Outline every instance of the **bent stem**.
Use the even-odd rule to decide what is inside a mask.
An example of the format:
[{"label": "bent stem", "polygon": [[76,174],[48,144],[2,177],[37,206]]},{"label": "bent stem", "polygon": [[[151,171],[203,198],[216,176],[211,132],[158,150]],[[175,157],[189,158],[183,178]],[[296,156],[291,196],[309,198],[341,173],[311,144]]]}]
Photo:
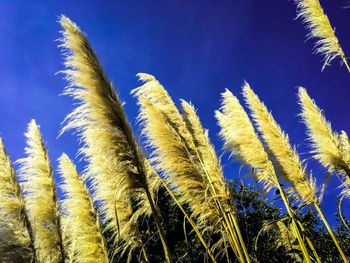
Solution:
[{"label": "bent stem", "polygon": [[196,224],[192,219],[186,212],[183,207],[180,203],[177,198],[174,194],[172,190],[171,190],[163,179],[158,173],[154,171],[154,172],[159,178],[164,188],[165,188],[176,204],[182,212],[185,217],[189,223],[190,223],[198,238],[206,250],[213,263],[217,263],[215,258],[212,253],[205,241],[198,228]]},{"label": "bent stem", "polygon": [[318,203],[314,203],[314,205],[319,215],[327,229],[329,233],[341,256],[344,262],[347,263],[349,262],[346,257],[337,240],[330,226],[321,209]]}]

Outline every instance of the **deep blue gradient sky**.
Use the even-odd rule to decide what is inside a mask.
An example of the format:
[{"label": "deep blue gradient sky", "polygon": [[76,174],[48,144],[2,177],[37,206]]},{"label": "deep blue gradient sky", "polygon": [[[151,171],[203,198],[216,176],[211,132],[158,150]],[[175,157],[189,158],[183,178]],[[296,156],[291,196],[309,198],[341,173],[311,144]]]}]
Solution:
[{"label": "deep blue gradient sky", "polygon": [[[349,105],[350,95],[350,74],[335,61],[321,73],[322,57],[312,54],[313,40],[305,41],[306,30],[299,20],[295,21],[296,7],[291,0],[281,0],[263,1],[259,0],[193,1],[66,1],[34,1],[0,0],[1,15],[0,20],[0,131],[9,152],[13,160],[23,157],[24,137],[27,123],[34,117],[41,126],[44,138],[48,146],[54,168],[60,153],[65,152],[74,157],[78,147],[74,136],[68,134],[57,139],[60,123],[73,108],[71,98],[59,96],[66,84],[61,75],[54,74],[63,69],[61,56],[56,39],[60,37],[57,19],[60,14],[65,14],[78,24],[87,35],[109,77],[118,88],[121,97],[126,103],[125,110],[134,124],[137,113],[137,107],[129,92],[138,85],[135,73],[142,72],[154,74],[168,90],[176,102],[181,98],[191,101],[196,107],[205,127],[209,128],[211,137],[219,152],[222,144],[217,137],[218,129],[212,112],[220,107],[220,93],[229,88],[240,97],[240,87],[246,79],[273,113],[275,118],[297,146],[303,158],[307,158],[304,126],[296,116],[299,111],[296,101],[297,86],[304,86],[322,109],[336,130],[350,131]],[[350,36],[348,29],[350,18],[350,9],[344,9],[345,1],[321,1],[334,27],[345,52],[350,56]],[[327,190],[323,206],[329,219],[333,222],[338,181],[333,177]],[[230,164],[225,155],[222,160],[227,177],[238,177],[239,166]],[[317,169],[314,161],[309,165],[320,183],[323,178],[324,170]]]}]

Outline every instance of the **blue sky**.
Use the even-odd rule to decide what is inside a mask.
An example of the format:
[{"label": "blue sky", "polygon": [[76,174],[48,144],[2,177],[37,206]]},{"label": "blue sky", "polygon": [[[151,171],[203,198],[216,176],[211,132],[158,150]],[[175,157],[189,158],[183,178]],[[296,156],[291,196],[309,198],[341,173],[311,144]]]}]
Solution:
[{"label": "blue sky", "polygon": [[[295,20],[296,8],[293,1],[228,0],[224,1],[133,1],[32,1],[0,0],[1,15],[0,20],[0,131],[9,152],[13,160],[23,157],[24,139],[23,134],[29,121],[34,117],[40,125],[54,166],[62,151],[74,157],[78,147],[75,136],[67,134],[57,139],[60,123],[73,107],[71,98],[59,96],[66,84],[61,75],[55,73],[63,69],[61,56],[56,39],[60,37],[57,19],[60,14],[65,14],[78,24],[87,35],[109,77],[118,89],[122,99],[126,102],[125,109],[130,119],[134,124],[137,111],[135,101],[129,94],[130,90],[138,86],[136,73],[143,72],[154,74],[163,84],[177,103],[181,97],[190,101],[196,106],[205,127],[210,130],[210,135],[219,152],[222,144],[217,137],[218,129],[212,112],[220,106],[220,94],[226,87],[241,98],[240,87],[246,79],[272,112],[275,118],[297,146],[303,158],[308,158],[305,140],[305,128],[297,117],[299,110],[296,100],[297,86],[304,86],[322,109],[336,130],[350,131],[349,105],[350,93],[350,74],[335,61],[321,73],[322,58],[313,53],[314,40],[305,41],[306,32],[299,20]],[[343,9],[347,1],[321,1],[334,27],[345,53],[350,55],[350,36],[348,32],[350,9]],[[324,207],[328,217],[333,222],[338,181],[333,177],[326,193]],[[225,155],[222,160],[227,177],[238,177],[239,165],[231,165]],[[325,173],[314,161],[307,166],[314,169],[314,174],[320,183]]]}]

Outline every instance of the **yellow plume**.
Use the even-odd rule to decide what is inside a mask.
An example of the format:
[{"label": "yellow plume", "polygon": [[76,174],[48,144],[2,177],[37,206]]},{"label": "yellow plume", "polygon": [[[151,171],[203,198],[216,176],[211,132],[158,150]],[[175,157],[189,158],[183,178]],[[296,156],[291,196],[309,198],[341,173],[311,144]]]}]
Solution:
[{"label": "yellow plume", "polygon": [[193,213],[193,217],[198,219],[202,227],[208,224],[208,220],[212,222],[217,222],[218,215],[212,202],[207,201],[208,190],[202,175],[195,163],[193,154],[189,149],[181,136],[168,119],[164,113],[151,102],[143,98],[139,98],[139,102],[141,106],[139,118],[143,123],[143,134],[147,136],[149,146],[154,148],[151,161],[153,162],[157,170],[161,171],[177,189],[181,196],[180,200],[184,203],[190,203]]},{"label": "yellow plume", "polygon": [[63,252],[58,219],[58,213],[55,188],[54,184],[53,177],[47,150],[43,142],[39,127],[33,119],[29,124],[25,136],[27,140],[27,146],[25,149],[26,157],[18,161],[20,165],[19,173],[21,185],[25,202],[25,207],[32,230],[33,230],[36,261],[40,263],[51,263],[62,262],[63,258]]},{"label": "yellow plume", "polygon": [[[146,136],[148,146],[153,147],[151,162],[155,165],[156,169],[162,172],[168,179],[171,178],[171,183],[178,188],[177,191],[181,193],[181,202],[190,202],[191,208],[193,209],[194,217],[198,217],[201,224],[205,225],[208,219],[216,221],[215,209],[208,209],[208,206],[214,208],[211,204],[206,201],[206,194],[207,190],[205,185],[204,178],[195,163],[196,162],[193,150],[189,145],[192,140],[191,135],[187,130],[186,125],[182,117],[174,103],[166,91],[161,85],[153,76],[143,73],[139,73],[138,77],[145,82],[142,86],[132,91],[132,94],[137,97],[140,108],[139,118],[142,123],[142,134]],[[205,214],[202,213],[205,209]]]},{"label": "yellow plume", "polygon": [[[29,229],[27,217],[24,210],[24,201],[14,169],[4,147],[4,146],[1,136],[0,139],[0,232],[2,236],[0,239],[0,253],[1,257],[4,262],[10,262],[10,260],[18,262],[31,261],[33,257],[33,246]],[[16,258],[12,257],[16,254]]]},{"label": "yellow plume", "polygon": [[308,204],[312,203],[316,201],[316,194],[315,196],[316,189],[314,181],[312,178],[307,178],[305,170],[301,162],[297,151],[290,144],[288,136],[282,130],[264,104],[259,99],[250,87],[248,83],[245,83],[243,90],[243,94],[247,104],[250,109],[257,128],[262,135],[262,137],[266,144],[275,161],[281,169],[277,171],[279,176],[281,174],[287,181],[291,182],[294,189],[303,203]]},{"label": "yellow plume", "polygon": [[268,190],[276,186],[278,182],[273,168],[261,142],[256,134],[253,126],[247,114],[235,96],[228,90],[221,94],[223,99],[222,103],[221,112],[216,110],[215,115],[221,129],[220,132],[220,136],[224,142],[224,149],[232,153],[233,156],[255,170],[258,181],[264,184]]},{"label": "yellow plume", "polygon": [[181,104],[183,112],[183,118],[186,124],[187,129],[191,133],[193,140],[195,146],[200,156],[202,162],[203,168],[207,173],[210,178],[208,180],[214,187],[216,196],[220,198],[222,203],[224,204],[226,200],[230,200],[231,198],[226,185],[221,166],[213,145],[211,143],[209,138],[208,131],[203,128],[199,118],[196,113],[195,107],[184,100],[182,100]]},{"label": "yellow plume", "polygon": [[[342,131],[338,137],[340,142],[340,149],[342,158],[344,163],[347,164],[348,169],[350,170],[350,141],[348,136],[345,131]],[[343,171],[344,176],[342,178],[342,190],[341,195],[346,196],[344,197],[350,198],[350,175],[347,171],[345,175],[345,171]]]},{"label": "yellow plume", "polygon": [[187,130],[186,126],[175,104],[167,92],[161,84],[156,80],[154,76],[144,73],[138,73],[139,80],[144,81],[143,85],[138,88],[134,89],[131,93],[136,97],[145,99],[149,101],[155,105],[160,111],[165,113],[169,123],[175,126],[179,134],[185,141],[189,142],[193,141],[191,135]]},{"label": "yellow plume", "polygon": [[[186,102],[182,100],[182,106],[184,113],[182,117],[172,99],[162,85],[151,75],[139,72],[138,76],[144,83],[142,86],[133,90],[132,94],[138,98],[141,108],[139,117],[143,124],[143,133],[148,138],[150,146],[155,147],[152,161],[156,163],[159,170],[171,177],[173,181],[180,180],[174,184],[188,189],[181,189],[183,195],[191,191],[188,176],[190,173],[193,178],[193,183],[207,192],[208,190],[209,179],[213,185],[218,197],[224,200],[228,199],[228,194],[219,162],[216,156],[215,151],[208,138],[193,107]],[[209,178],[204,174],[210,174]],[[192,196],[197,195],[192,192]],[[164,130],[158,127],[164,127]],[[178,159],[182,160],[179,163]],[[157,114],[161,116],[156,117]],[[196,216],[200,215],[200,212]]]},{"label": "yellow plume", "polygon": [[311,144],[312,152],[315,157],[324,167],[329,168],[330,172],[338,171],[350,177],[350,155],[347,151],[347,143],[348,145],[345,132],[341,137],[333,131],[330,124],[326,120],[321,111],[315,103],[309,96],[304,88],[299,88],[299,98],[301,109],[301,117],[307,128],[307,134]]},{"label": "yellow plume", "polygon": [[75,262],[108,262],[108,257],[102,234],[96,213],[94,209],[87,190],[74,165],[67,155],[63,154],[59,159],[59,166],[58,168],[62,178],[61,187],[65,196],[61,203],[63,217],[62,226],[66,236],[65,247],[69,247],[68,260]]},{"label": "yellow plume", "polygon": [[347,197],[350,197],[350,144],[349,139],[345,131],[342,131],[339,135],[332,130],[330,123],[327,122],[322,113],[313,100],[308,95],[305,89],[301,88],[299,90],[299,98],[302,109],[302,113],[301,115],[308,129],[308,134],[309,138],[312,143],[313,152],[322,165],[329,168],[330,172],[334,172],[336,171],[343,175],[340,179],[342,182],[342,190],[341,194]]},{"label": "yellow plume", "polygon": [[337,57],[341,58],[349,71],[350,73],[350,69],[343,51],[328,18],[324,12],[319,0],[295,0],[298,10],[297,18],[301,18],[306,27],[310,31],[307,37],[309,38],[313,38],[317,39],[315,46],[315,51],[320,54],[324,56],[324,64],[322,70],[325,66],[330,65],[331,61]]},{"label": "yellow plume", "polygon": [[[330,123],[327,123],[321,111],[309,96],[304,88],[299,88],[299,103],[302,109],[301,116],[307,128],[308,139],[311,141],[312,152],[314,155],[324,167],[329,168],[329,172],[339,171],[344,176],[342,183],[343,190],[341,194],[347,196],[349,191],[350,183],[349,155],[349,141],[345,132],[340,135],[333,132]],[[326,227],[344,262],[347,262],[346,257],[340,246],[319,205],[315,202],[315,207]]]},{"label": "yellow plume", "polygon": [[[69,84],[64,93],[79,101],[80,105],[66,117],[66,123],[61,132],[74,129],[79,133],[83,146],[80,151],[88,162],[83,178],[92,182],[93,200],[99,202],[98,208],[105,226],[105,230],[114,233],[109,241],[116,247],[117,238],[120,238],[125,247],[129,247],[131,252],[142,244],[137,225],[137,217],[141,215],[140,211],[134,213],[131,204],[131,199],[136,199],[143,205],[145,198],[149,203],[148,207],[141,207],[142,211],[148,215],[153,214],[156,218],[156,210],[151,195],[156,189],[148,188],[155,185],[149,182],[150,178],[145,158],[133,136],[131,127],[123,110],[122,102],[104,72],[86,37],[74,23],[66,17],[62,16],[60,22],[63,28],[63,37],[61,46],[65,51],[65,65],[67,69],[64,72]],[[118,251],[123,249],[119,247]]]}]

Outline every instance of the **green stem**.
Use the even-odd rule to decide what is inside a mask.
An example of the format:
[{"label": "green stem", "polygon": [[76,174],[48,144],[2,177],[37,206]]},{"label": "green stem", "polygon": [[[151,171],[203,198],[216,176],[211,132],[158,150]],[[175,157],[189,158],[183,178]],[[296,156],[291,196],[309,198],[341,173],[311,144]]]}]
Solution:
[{"label": "green stem", "polygon": [[[231,243],[232,241],[234,245],[232,248],[232,250],[234,246],[237,250],[239,257],[238,256],[239,262],[246,262],[246,256],[245,256],[238,239],[236,231],[233,229],[226,214],[227,213],[223,213],[224,219],[223,224],[223,228],[224,226],[225,230],[229,235],[231,239]],[[232,244],[231,245],[232,247]]]},{"label": "green stem", "polygon": [[312,262],[301,234],[298,226],[296,223],[295,218],[293,212],[290,207],[289,202],[287,199],[281,186],[278,182],[276,185],[280,193],[282,199],[284,203],[288,213],[292,221],[292,227],[294,231],[293,231],[301,247],[302,252],[304,256],[304,258],[307,263],[311,263]]},{"label": "green stem", "polygon": [[62,257],[60,261],[58,261],[64,263],[65,259],[65,252],[63,242],[63,238],[61,222],[61,218],[60,214],[58,198],[56,186],[53,178],[52,169],[50,172],[51,185],[53,192],[53,200],[55,204],[55,208],[54,206],[55,212],[55,221],[57,229],[58,241],[58,245],[60,250],[61,256]]},{"label": "green stem", "polygon": [[[231,221],[223,207],[221,203],[218,199],[215,199],[217,207],[223,216],[227,224],[229,231],[237,244],[237,249],[242,262],[246,262],[244,261],[247,260],[247,263],[250,263],[250,259],[243,239],[240,232],[238,224],[234,224],[235,231],[232,227]],[[217,195],[215,188],[211,179],[211,177],[206,169],[200,154],[199,153],[196,146],[195,146],[193,142],[192,141],[193,150],[194,148],[197,157],[205,173],[207,179],[214,196],[218,196]],[[237,241],[235,236],[237,232],[238,236],[238,240]],[[231,217],[235,217],[232,214]]]},{"label": "green stem", "polygon": [[314,205],[319,215],[327,229],[331,237],[339,252],[344,262],[348,263],[349,262],[346,257],[337,240],[330,226],[321,209],[318,203],[314,203]]},{"label": "green stem", "polygon": [[[322,263],[322,262],[318,255],[316,250],[315,250],[314,246],[311,241],[308,237],[305,237],[308,244],[311,249],[312,250],[317,262],[318,263]],[[302,231],[304,232],[305,230],[301,223],[299,221],[298,224]]]},{"label": "green stem", "polygon": [[240,230],[236,217],[230,213],[228,215],[230,220],[232,221],[236,230],[239,240],[242,245],[242,247],[244,254],[246,257],[247,262],[250,262],[249,254],[246,248],[245,243]]}]

